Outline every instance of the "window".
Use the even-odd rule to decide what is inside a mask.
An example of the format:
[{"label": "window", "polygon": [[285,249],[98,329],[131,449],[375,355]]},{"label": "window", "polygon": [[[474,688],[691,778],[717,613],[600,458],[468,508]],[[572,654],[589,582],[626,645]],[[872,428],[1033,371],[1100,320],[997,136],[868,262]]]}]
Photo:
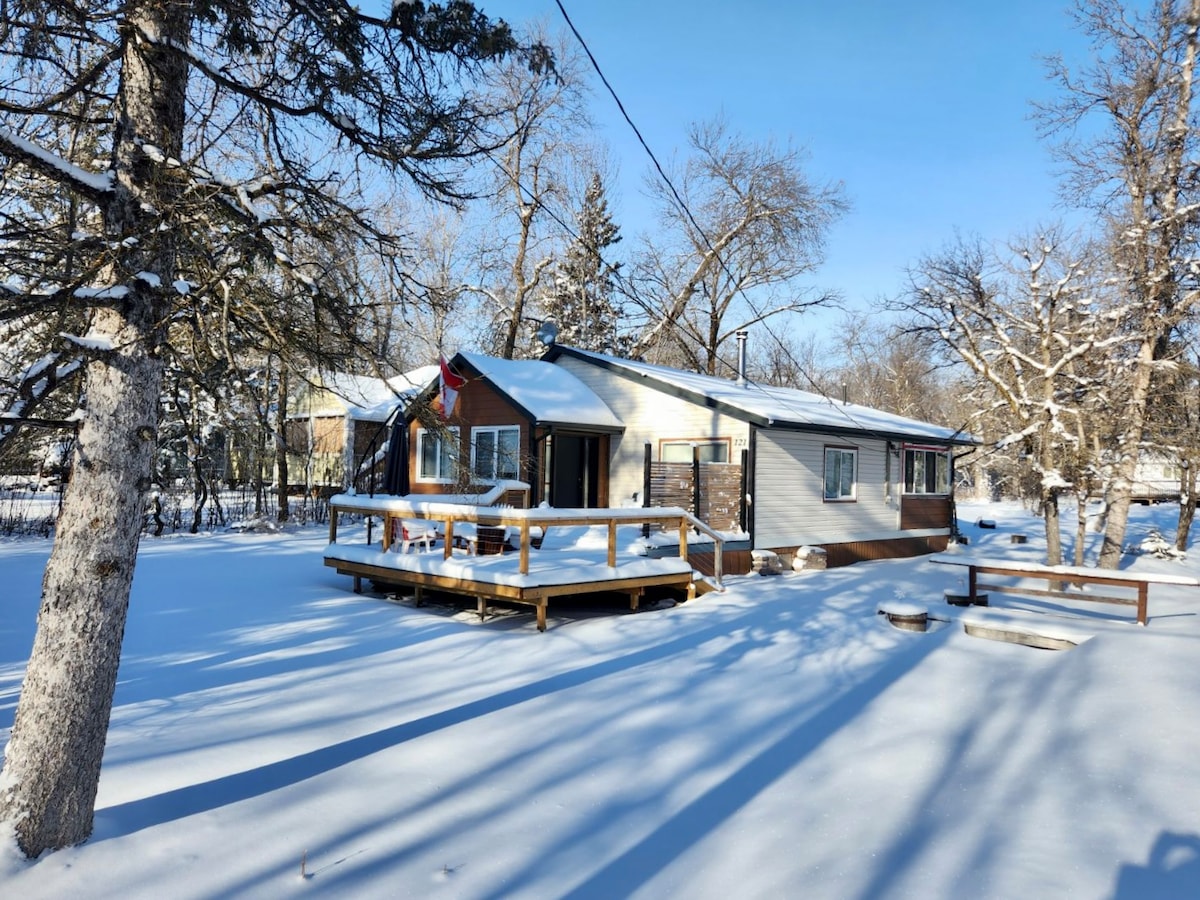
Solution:
[{"label": "window", "polygon": [[706,463],[729,463],[729,442],[726,438],[718,440],[705,440],[689,441],[685,440],[661,442],[659,456],[661,462],[680,463],[691,463],[693,459],[693,445],[699,452],[699,461]]},{"label": "window", "polygon": [[950,460],[948,451],[915,448],[905,449],[905,493],[916,494],[948,494],[950,485]]},{"label": "window", "polygon": [[458,428],[450,428],[446,433],[434,432],[419,428],[417,435],[418,481],[450,483],[456,479],[456,471],[455,458],[457,454]]},{"label": "window", "polygon": [[518,426],[508,426],[489,428],[473,428],[472,433],[472,471],[475,477],[488,481],[507,479],[515,479],[519,478],[520,438],[520,430]]},{"label": "window", "polygon": [[851,501],[856,499],[856,473],[857,449],[848,448],[825,447],[824,499],[828,501]]}]

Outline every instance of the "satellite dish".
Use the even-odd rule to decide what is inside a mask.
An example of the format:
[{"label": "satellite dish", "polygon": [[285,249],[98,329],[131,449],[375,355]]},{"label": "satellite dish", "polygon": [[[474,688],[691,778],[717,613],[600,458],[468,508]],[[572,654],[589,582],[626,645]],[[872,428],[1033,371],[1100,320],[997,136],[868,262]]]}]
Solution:
[{"label": "satellite dish", "polygon": [[552,321],[545,321],[538,329],[536,333],[536,337],[545,347],[549,348],[554,344],[558,334],[558,326]]}]

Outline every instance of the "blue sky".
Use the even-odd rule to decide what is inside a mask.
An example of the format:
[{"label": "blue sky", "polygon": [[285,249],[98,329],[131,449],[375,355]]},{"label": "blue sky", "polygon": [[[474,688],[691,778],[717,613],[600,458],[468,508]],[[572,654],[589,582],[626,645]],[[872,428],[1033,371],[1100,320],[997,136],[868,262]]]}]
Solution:
[{"label": "blue sky", "polygon": [[[564,0],[565,7],[652,149],[663,162],[685,149],[687,125],[722,114],[733,130],[752,138],[790,142],[807,149],[809,173],[817,180],[841,180],[854,209],[830,234],[827,260],[814,277],[814,285],[841,292],[848,305],[865,308],[902,287],[904,267],[953,238],[956,229],[999,243],[1058,216],[1053,162],[1030,117],[1030,101],[1054,96],[1041,58],[1056,51],[1077,60],[1087,47],[1072,25],[1065,0],[885,2],[881,0],[710,3],[673,0]],[[611,200],[627,241],[652,223],[640,188],[649,161],[597,80],[591,109],[620,169]],[[478,0],[482,9],[515,25],[541,19],[557,30],[566,26],[553,0]]]}]

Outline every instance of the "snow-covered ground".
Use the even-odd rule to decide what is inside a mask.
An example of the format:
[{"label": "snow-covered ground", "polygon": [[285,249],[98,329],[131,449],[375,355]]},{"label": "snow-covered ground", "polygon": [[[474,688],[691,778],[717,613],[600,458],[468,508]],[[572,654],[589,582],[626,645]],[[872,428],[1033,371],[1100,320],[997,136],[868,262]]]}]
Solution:
[{"label": "snow-covered ground", "polygon": [[[875,613],[880,603],[922,604],[950,619],[942,589],[961,587],[962,571],[918,559],[864,564],[823,572],[729,579],[730,589],[678,607],[632,614],[551,607],[550,630],[538,635],[529,611],[478,624],[471,616],[351,594],[349,580],[322,566],[323,528],[280,535],[182,536],[143,542],[91,841],[29,863],[6,841],[0,844],[0,895],[25,898],[426,897],[951,898],[1200,897],[1200,589],[1154,586],[1148,628],[1132,625],[1129,609],[1097,605],[1072,623],[1087,639],[1074,649],[1054,652],[968,637],[954,621],[923,634],[896,630]],[[32,638],[46,542],[0,542],[0,730],[9,728]],[[1037,519],[1014,506],[960,506],[961,521],[997,520],[995,532],[965,526],[973,551],[1037,558],[1043,544]],[[1132,543],[1157,522],[1170,533],[1175,506],[1135,510]],[[1200,552],[1184,563],[1139,557],[1134,568],[1197,575]],[[1009,543],[1013,529],[1031,536],[1023,548]]]}]

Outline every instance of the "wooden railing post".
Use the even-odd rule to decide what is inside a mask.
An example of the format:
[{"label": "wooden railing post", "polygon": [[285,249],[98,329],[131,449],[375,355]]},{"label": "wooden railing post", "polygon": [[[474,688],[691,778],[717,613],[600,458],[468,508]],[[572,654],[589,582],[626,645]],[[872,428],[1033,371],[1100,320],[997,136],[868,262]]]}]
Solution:
[{"label": "wooden railing post", "polygon": [[529,569],[530,526],[528,520],[523,518],[520,523],[519,556],[519,573],[527,576]]},{"label": "wooden railing post", "polygon": [[749,461],[749,449],[742,449],[740,456],[740,469],[739,527],[742,533],[748,533],[748,512],[747,507],[749,491],[748,469]]},{"label": "wooden railing post", "polygon": [[[652,477],[651,473],[652,459],[652,445],[648,440],[644,446],[644,470],[643,479],[642,506],[648,509],[651,505],[651,497]],[[648,538],[650,531],[650,525],[648,521],[643,524],[643,537]]]}]

